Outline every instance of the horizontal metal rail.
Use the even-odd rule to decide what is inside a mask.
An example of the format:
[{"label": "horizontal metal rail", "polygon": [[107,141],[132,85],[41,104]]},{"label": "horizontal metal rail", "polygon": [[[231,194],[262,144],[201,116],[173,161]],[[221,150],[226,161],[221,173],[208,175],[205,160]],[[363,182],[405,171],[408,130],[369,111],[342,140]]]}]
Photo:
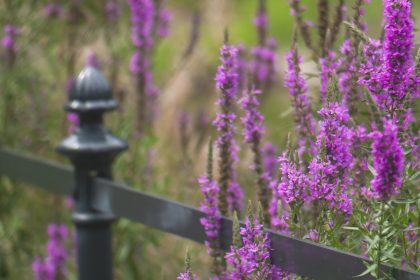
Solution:
[{"label": "horizontal metal rail", "polygon": [[[94,188],[101,188],[100,192],[93,192],[102,195],[94,198],[93,207],[99,211],[106,211],[110,206],[117,217],[129,219],[181,237],[203,243],[205,239],[205,233],[199,221],[205,214],[197,209],[183,204],[133,189],[121,183],[95,178],[94,183]],[[331,280],[349,280],[362,273],[365,269],[363,262],[368,260],[364,257],[310,242],[267,230],[270,236],[273,248],[272,257],[273,263],[293,273],[314,279]],[[35,185],[58,195],[70,195],[73,190],[73,174],[71,168],[34,157],[22,154],[3,148],[0,151],[0,175],[6,176],[12,179]],[[394,278],[400,280],[420,280],[420,273],[394,267],[383,265],[383,269],[391,272]],[[223,217],[222,222],[223,229],[222,238],[224,240],[223,249],[227,250],[232,238],[232,220]],[[366,275],[355,279],[374,279],[370,276]],[[107,191],[110,195],[110,200],[103,195]]]}]

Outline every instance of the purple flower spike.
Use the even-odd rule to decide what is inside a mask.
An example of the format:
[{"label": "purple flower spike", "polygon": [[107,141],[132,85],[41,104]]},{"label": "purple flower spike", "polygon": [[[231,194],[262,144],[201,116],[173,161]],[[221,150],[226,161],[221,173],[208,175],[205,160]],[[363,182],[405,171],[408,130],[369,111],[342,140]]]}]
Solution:
[{"label": "purple flower spike", "polygon": [[68,253],[65,244],[68,238],[68,232],[66,224],[50,224],[48,227],[48,233],[49,239],[47,245],[47,255],[44,260],[38,257],[34,261],[32,264],[32,268],[34,272],[35,280],[52,280],[61,279],[66,276],[67,272],[66,267],[66,262],[68,257]]},{"label": "purple flower spike", "polygon": [[108,1],[107,1],[104,8],[107,18],[110,23],[115,23],[121,14],[121,10],[119,5],[118,4],[115,0],[110,0]]},{"label": "purple flower spike", "polygon": [[255,89],[248,93],[244,95],[240,100],[240,102],[244,110],[245,114],[241,119],[244,125],[243,135],[245,143],[252,143],[254,142],[259,143],[262,137],[265,129],[263,125],[264,121],[264,116],[258,111],[259,103],[257,96],[262,92]]},{"label": "purple flower spike", "polygon": [[213,261],[212,271],[215,275],[219,275],[222,271],[222,264],[220,263],[222,258],[222,252],[220,249],[220,242],[219,238],[221,227],[221,215],[218,206],[218,202],[219,188],[216,183],[208,178],[209,174],[207,174],[200,177],[198,181],[202,192],[204,196],[204,200],[200,203],[200,209],[207,215],[200,219],[200,223],[204,226],[204,228],[207,238],[205,242],[207,249],[208,254],[212,257]]},{"label": "purple flower spike", "polygon": [[227,263],[230,267],[225,274],[226,279],[264,279],[273,280],[288,279],[288,273],[283,271],[271,264],[270,257],[271,246],[268,236],[263,230],[263,226],[257,219],[253,219],[251,222],[249,217],[246,222],[246,227],[240,229],[240,233],[242,241],[242,245],[240,248],[236,248],[232,245],[230,250],[225,257]]},{"label": "purple flower spike", "polygon": [[163,7],[158,11],[158,18],[157,35],[160,37],[166,37],[169,35],[170,31],[170,24],[172,17],[172,16],[169,10]]},{"label": "purple flower spike", "polygon": [[263,169],[265,172],[267,178],[270,178],[270,181],[276,177],[278,167],[277,158],[277,150],[275,146],[270,142],[266,142],[263,147],[262,151],[262,155],[263,159],[262,161]]},{"label": "purple flower spike", "polygon": [[326,101],[327,94],[327,90],[330,77],[335,70],[337,69],[338,65],[337,61],[336,60],[336,55],[333,51],[329,51],[331,52],[328,52],[327,56],[323,58],[320,58],[320,68],[321,66],[320,75],[321,84],[320,87],[320,97],[322,102]]},{"label": "purple flower spike", "polygon": [[352,146],[354,133],[348,126],[349,116],[348,109],[344,106],[334,102],[328,104],[318,112],[323,117],[319,123],[320,129],[317,139],[316,146],[318,150],[318,156],[311,161],[309,165],[309,171],[311,180],[310,185],[310,193],[313,200],[322,200],[327,201],[330,207],[341,210],[346,214],[351,214],[352,210],[352,202],[346,192],[347,188],[353,183],[349,172],[353,167],[354,160],[350,150]]},{"label": "purple flower spike", "polygon": [[56,3],[48,3],[44,5],[43,9],[44,15],[45,13],[46,17],[53,18],[60,17],[63,13],[63,9],[61,5]]},{"label": "purple flower spike", "polygon": [[398,138],[398,128],[394,121],[390,120],[385,120],[383,124],[383,131],[376,130],[370,134],[370,135],[373,140],[372,146],[373,164],[375,171],[375,175],[371,182],[374,193],[383,200],[387,200],[393,195],[398,193],[403,181],[404,157],[404,153]]},{"label": "purple flower spike", "polygon": [[42,259],[38,257],[33,261],[32,265],[32,269],[34,273],[34,280],[55,280],[55,270],[53,266],[50,262],[41,260]]},{"label": "purple flower spike", "polygon": [[278,196],[284,198],[286,203],[291,204],[296,203],[300,203],[305,201],[307,196],[306,193],[306,189],[310,182],[306,174],[299,170],[296,166],[288,157],[285,151],[279,159],[281,173],[282,175],[277,190],[279,194]]},{"label": "purple flower spike", "polygon": [[219,185],[220,189],[219,198],[219,207],[222,215],[227,215],[229,210],[240,210],[242,207],[242,199],[243,195],[239,185],[236,181],[236,177],[234,164],[238,157],[237,154],[239,148],[234,138],[235,130],[234,121],[236,118],[233,108],[238,89],[238,80],[237,47],[225,44],[220,50],[222,64],[218,68],[215,79],[216,84],[220,91],[220,96],[216,103],[220,106],[220,112],[218,112],[213,123],[217,128],[219,136],[216,140],[216,144],[219,149],[220,167],[220,172]]},{"label": "purple flower spike", "polygon": [[251,70],[255,85],[256,88],[261,90],[267,87],[268,89],[277,79],[277,73],[276,64],[277,56],[276,52],[277,46],[277,42],[275,38],[271,37],[267,39],[266,46],[257,46],[252,49],[251,52],[253,56],[253,59],[251,63]]},{"label": "purple flower spike", "polygon": [[200,177],[198,181],[205,198],[200,207],[201,210],[206,213],[206,217],[201,218],[200,222],[204,227],[206,234],[210,241],[206,242],[210,256],[219,252],[215,252],[214,243],[218,239],[220,228],[220,223],[221,217],[219,211],[217,202],[217,198],[219,191],[217,184],[213,181],[209,181],[206,175]]},{"label": "purple flower spike", "polygon": [[148,129],[152,129],[152,125],[159,111],[157,100],[159,89],[154,85],[153,80],[152,62],[151,58],[156,41],[156,36],[165,36],[168,32],[168,28],[170,16],[168,11],[162,6],[156,7],[153,0],[129,0],[132,28],[131,39],[136,49],[132,55],[130,62],[129,68],[135,79],[137,94],[137,105],[136,114],[135,133],[139,138]]},{"label": "purple flower spike", "polygon": [[407,0],[385,0],[384,4],[385,32],[383,54],[384,58],[384,67],[381,82],[383,90],[377,96],[377,102],[380,108],[385,109],[392,115],[396,110],[401,109],[404,100],[412,87],[412,78],[414,70],[414,63],[412,54],[414,33],[413,32],[414,24],[411,15],[411,1]]},{"label": "purple flower spike", "polygon": [[20,32],[20,29],[17,27],[9,24],[4,26],[4,35],[1,41],[2,42],[2,46],[10,52],[15,53],[16,51],[15,39]]},{"label": "purple flower spike", "polygon": [[199,280],[199,278],[190,271],[184,271],[186,272],[182,272],[177,278],[177,280]]},{"label": "purple flower spike", "polygon": [[95,52],[91,51],[89,51],[87,56],[86,59],[86,65],[89,66],[93,67],[97,69],[101,69],[101,63],[98,57]]},{"label": "purple flower spike", "polygon": [[69,124],[68,127],[68,131],[70,134],[75,132],[76,129],[79,124],[79,119],[77,114],[73,112],[69,112],[68,114],[67,112],[67,120]]},{"label": "purple flower spike", "polygon": [[292,105],[295,111],[295,126],[298,132],[298,141],[299,147],[298,152],[301,157],[306,153],[313,154],[315,153],[313,140],[312,139],[315,134],[315,122],[311,110],[311,104],[308,95],[308,88],[305,80],[301,73],[300,66],[302,59],[297,52],[296,46],[293,46],[291,51],[286,53],[286,59],[288,64],[288,68],[284,80],[285,87],[287,88],[292,97]]}]

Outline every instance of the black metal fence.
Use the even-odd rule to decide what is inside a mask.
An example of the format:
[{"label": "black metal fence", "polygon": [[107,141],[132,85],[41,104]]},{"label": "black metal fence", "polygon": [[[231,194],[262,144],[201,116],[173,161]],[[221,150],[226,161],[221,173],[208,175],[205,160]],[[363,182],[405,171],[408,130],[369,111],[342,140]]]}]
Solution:
[{"label": "black metal fence", "polygon": [[[77,79],[66,108],[79,114],[80,123],[78,130],[58,146],[58,151],[68,156],[73,164],[74,169],[39,158],[27,155],[5,148],[0,148],[0,175],[36,186],[59,195],[73,195],[76,199],[76,205],[73,217],[77,232],[78,266],[80,280],[113,280],[112,268],[111,223],[117,218],[125,218],[185,238],[201,243],[205,241],[205,232],[199,221],[205,214],[197,209],[180,203],[130,188],[122,183],[111,181],[111,163],[119,152],[127,148],[125,142],[110,134],[102,125],[102,114],[116,106],[106,80],[95,68],[85,68]],[[340,280],[353,279],[365,270],[364,262],[369,261],[364,257],[284,235],[267,229],[271,239],[273,248],[272,257],[273,263],[293,273],[315,279],[330,280]],[[382,264],[382,270],[391,272],[394,278],[400,280],[409,280],[420,279],[419,273]],[[232,220],[223,217],[222,226],[223,249],[227,251],[232,238]],[[355,279],[374,279],[370,276],[366,275]]]}]

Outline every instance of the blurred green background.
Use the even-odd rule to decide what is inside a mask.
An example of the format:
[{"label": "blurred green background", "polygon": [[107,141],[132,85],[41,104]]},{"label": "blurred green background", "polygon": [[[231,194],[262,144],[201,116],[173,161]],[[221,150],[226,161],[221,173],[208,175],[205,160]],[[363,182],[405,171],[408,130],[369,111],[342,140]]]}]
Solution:
[{"label": "blurred green background", "polygon": [[[135,93],[132,77],[128,70],[128,64],[133,48],[130,38],[130,14],[127,1],[117,1],[123,11],[116,24],[109,24],[104,13],[105,0],[79,1],[79,12],[73,22],[63,17],[48,18],[42,9],[50,0],[0,0],[0,27],[10,23],[22,29],[17,39],[17,57],[12,68],[6,62],[6,54],[1,49],[0,78],[0,90],[3,97],[0,101],[0,120],[5,119],[5,114],[13,114],[13,123],[2,127],[2,144],[30,153],[64,162],[65,160],[54,152],[55,145],[68,134],[68,125],[63,108],[66,97],[65,85],[70,77],[80,71],[89,52],[95,52],[102,63],[102,71],[109,78],[118,73],[113,85],[116,96],[121,102],[121,108],[107,117],[107,123],[117,135],[130,140],[130,149],[117,162],[115,168],[116,178],[139,188],[197,206],[201,197],[196,181],[197,177],[205,171],[206,141],[214,132],[211,122],[217,109],[214,103],[217,95],[214,84],[214,76],[218,61],[218,50],[223,40],[223,31],[227,27],[232,43],[243,43],[250,47],[256,44],[256,31],[252,21],[257,5],[257,0],[168,0],[167,5],[173,16],[170,35],[158,44],[153,59],[156,85],[161,88],[159,117],[155,124],[155,135],[136,143],[132,139],[134,109],[132,100]],[[32,278],[31,263],[35,256],[45,254],[46,228],[49,222],[64,222],[70,225],[71,209],[65,206],[62,198],[1,178],[0,193],[0,279],[20,280]],[[114,226],[116,279],[174,279],[183,268],[183,259],[186,248],[190,248],[194,270],[201,276],[207,276],[209,260],[203,246],[138,225],[121,219]],[[262,105],[267,127],[267,139],[276,143],[280,151],[284,146],[286,136],[293,128],[288,96],[282,86],[282,75],[284,71],[284,52],[289,48],[293,25],[287,0],[267,0],[270,23],[270,34],[278,39],[278,84],[266,96]],[[373,0],[367,7],[365,19],[368,23],[370,35],[377,37],[381,30],[382,16],[382,0]],[[245,186],[250,186],[253,178],[249,171],[250,153],[243,145],[239,166],[240,182]],[[199,41],[187,59],[181,58],[190,41],[193,13],[200,14]],[[301,0],[307,7],[305,17],[316,22],[315,0]],[[189,115],[189,121],[184,131],[179,127],[179,117],[184,111]],[[69,263],[69,279],[76,279],[72,259]],[[71,1],[57,1],[67,13]],[[311,72],[315,66],[309,62],[303,65],[304,72]],[[415,3],[414,16],[420,15],[420,6]],[[309,54],[302,49],[305,60],[309,61]],[[199,122],[205,115],[210,122]],[[250,198],[255,194],[247,187]],[[354,1],[347,1],[350,8]]]}]

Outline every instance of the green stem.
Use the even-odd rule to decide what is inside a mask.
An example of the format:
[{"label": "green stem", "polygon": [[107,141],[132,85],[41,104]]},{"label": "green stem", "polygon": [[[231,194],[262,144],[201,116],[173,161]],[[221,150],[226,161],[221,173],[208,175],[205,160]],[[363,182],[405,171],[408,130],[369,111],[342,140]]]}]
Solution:
[{"label": "green stem", "polygon": [[379,236],[379,237],[377,253],[377,257],[376,262],[377,266],[376,271],[377,279],[380,279],[380,271],[381,273],[380,266],[382,254],[382,235],[384,219],[384,203],[385,202],[381,201],[380,210],[379,230],[378,232]]}]

